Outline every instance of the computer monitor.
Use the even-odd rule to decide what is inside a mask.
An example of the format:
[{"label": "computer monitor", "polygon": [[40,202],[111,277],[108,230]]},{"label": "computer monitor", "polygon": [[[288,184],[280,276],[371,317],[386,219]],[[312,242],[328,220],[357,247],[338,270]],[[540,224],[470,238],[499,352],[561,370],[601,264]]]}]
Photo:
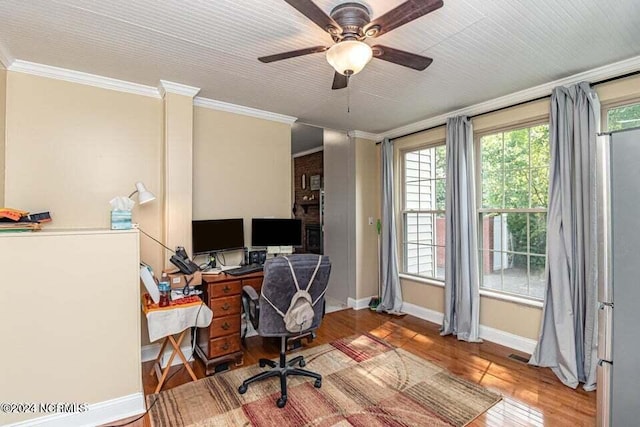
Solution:
[{"label": "computer monitor", "polygon": [[252,239],[251,243],[253,247],[272,246],[302,246],[302,221],[298,219],[257,218],[252,218]]},{"label": "computer monitor", "polygon": [[226,250],[240,249],[244,248],[244,239],[243,218],[235,219],[196,220],[192,221],[192,237],[193,255],[199,254],[210,253]]}]

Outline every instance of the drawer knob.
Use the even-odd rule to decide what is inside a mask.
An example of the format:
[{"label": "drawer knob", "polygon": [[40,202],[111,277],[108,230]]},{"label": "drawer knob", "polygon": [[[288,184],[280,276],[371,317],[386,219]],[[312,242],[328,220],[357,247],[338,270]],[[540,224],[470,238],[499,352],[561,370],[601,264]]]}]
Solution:
[{"label": "drawer knob", "polygon": [[232,289],[227,285],[225,285],[224,289],[223,287],[223,292],[226,293],[227,293]]},{"label": "drawer knob", "polygon": [[225,350],[225,351],[229,349],[229,347],[230,347],[228,342],[225,342],[221,348],[223,349],[221,350]]},{"label": "drawer knob", "polygon": [[225,302],[222,307],[222,309],[226,311],[227,310],[232,306],[228,305],[230,304]]},{"label": "drawer knob", "polygon": [[226,322],[222,325],[222,329],[224,330],[228,330],[230,327],[230,325]]}]

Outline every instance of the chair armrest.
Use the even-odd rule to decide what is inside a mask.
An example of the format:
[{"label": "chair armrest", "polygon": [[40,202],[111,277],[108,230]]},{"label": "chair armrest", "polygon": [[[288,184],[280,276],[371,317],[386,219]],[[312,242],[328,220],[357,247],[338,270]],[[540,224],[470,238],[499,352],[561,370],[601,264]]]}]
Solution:
[{"label": "chair armrest", "polygon": [[259,296],[255,290],[252,286],[245,285],[244,287],[243,285],[243,294],[247,295],[251,301],[255,301],[255,302],[259,301]]},{"label": "chair armrest", "polygon": [[[242,301],[243,309],[245,313],[247,321],[251,322],[252,326],[257,332],[259,324],[260,307],[259,304],[259,296],[253,287],[246,285],[248,286],[243,286]],[[245,332],[246,335],[246,329]]]}]

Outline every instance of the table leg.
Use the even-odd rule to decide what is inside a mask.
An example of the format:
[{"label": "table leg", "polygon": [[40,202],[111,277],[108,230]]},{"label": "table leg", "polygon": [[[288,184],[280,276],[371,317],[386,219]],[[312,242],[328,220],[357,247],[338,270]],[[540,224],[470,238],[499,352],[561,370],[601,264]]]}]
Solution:
[{"label": "table leg", "polygon": [[[197,379],[189,363],[179,347],[188,329],[179,334],[177,342],[171,335],[165,338],[158,356],[150,374],[153,374],[158,365],[162,370],[162,374],[159,379],[159,381],[154,393],[158,393],[167,377],[173,361],[176,355],[177,354],[181,359],[193,381],[196,381]],[[170,343],[173,348],[171,355],[165,367],[163,369],[160,363],[165,348],[167,343]]]},{"label": "table leg", "polygon": [[161,360],[164,353],[164,351],[169,341],[169,337],[165,337],[163,341],[157,357],[154,362],[153,366],[149,373],[149,375],[153,375],[156,370],[155,371],[156,364],[162,368],[161,364]]},{"label": "table leg", "polygon": [[169,337],[171,342],[174,347],[174,352],[176,352],[181,359],[183,363],[191,377],[193,381],[197,381],[197,378],[194,373],[191,367],[189,362],[184,355],[181,350],[180,345],[185,335],[186,330],[179,335],[177,343],[172,336]]}]

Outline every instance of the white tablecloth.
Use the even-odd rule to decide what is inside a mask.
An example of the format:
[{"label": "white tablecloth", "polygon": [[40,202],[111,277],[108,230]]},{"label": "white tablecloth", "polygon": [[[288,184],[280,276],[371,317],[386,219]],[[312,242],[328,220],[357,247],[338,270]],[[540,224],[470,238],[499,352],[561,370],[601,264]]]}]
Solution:
[{"label": "white tablecloth", "polygon": [[182,306],[176,306],[145,310],[148,324],[149,338],[152,342],[170,335],[180,333],[186,329],[194,326],[201,327],[205,327],[209,326],[212,320],[213,314],[210,308],[203,303],[198,304],[190,304]]}]

